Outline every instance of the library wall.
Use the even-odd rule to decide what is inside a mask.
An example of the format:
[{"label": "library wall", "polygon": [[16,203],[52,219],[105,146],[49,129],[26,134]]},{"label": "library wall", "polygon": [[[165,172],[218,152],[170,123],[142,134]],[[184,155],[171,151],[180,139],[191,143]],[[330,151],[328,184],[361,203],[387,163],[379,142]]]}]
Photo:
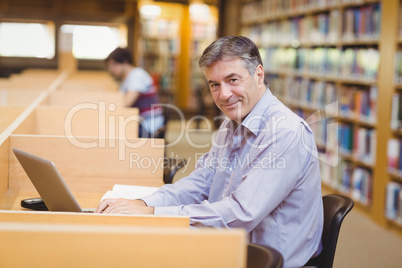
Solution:
[{"label": "library wall", "polygon": [[395,229],[402,234],[402,184],[401,173],[402,137],[401,133],[402,117],[399,107],[402,100],[400,91],[401,39],[401,0],[378,1],[368,0],[325,0],[303,1],[263,0],[262,1],[241,1],[241,24],[239,34],[247,36],[257,44],[261,51],[266,77],[270,90],[289,107],[306,120],[314,130],[317,147],[320,153],[321,173],[323,187],[328,191],[348,195],[354,199],[357,207],[377,223]]}]

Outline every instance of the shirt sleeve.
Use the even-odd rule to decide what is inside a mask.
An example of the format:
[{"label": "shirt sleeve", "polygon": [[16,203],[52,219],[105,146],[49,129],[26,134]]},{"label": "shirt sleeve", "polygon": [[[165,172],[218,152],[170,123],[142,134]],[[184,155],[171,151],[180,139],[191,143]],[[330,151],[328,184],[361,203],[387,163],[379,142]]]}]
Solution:
[{"label": "shirt sleeve", "polygon": [[129,74],[125,80],[122,84],[120,89],[124,92],[129,91],[134,91],[142,93],[146,93],[149,89],[152,84],[152,79],[145,70],[138,68],[134,68]]},{"label": "shirt sleeve", "polygon": [[208,152],[198,159],[195,170],[188,176],[179,180],[173,184],[167,184],[161,187],[158,191],[151,195],[143,198],[142,199],[148,206],[158,207],[176,206],[181,205],[197,204],[208,198],[209,192],[213,177],[213,169],[207,166],[205,162],[208,157]]},{"label": "shirt sleeve", "polygon": [[[196,226],[201,226],[235,228],[243,228],[249,232],[255,228],[266,216],[275,211],[298,184],[303,184],[307,177],[306,174],[312,170],[315,172],[317,166],[309,164],[318,160],[301,145],[303,138],[302,133],[289,130],[282,130],[276,133],[276,138],[273,140],[262,149],[258,148],[253,149],[253,158],[247,166],[242,168],[241,181],[236,189],[229,195],[216,202],[210,202],[204,199],[199,204],[182,204],[174,206],[165,203],[165,206],[155,206],[155,214],[160,215],[184,215],[189,216],[191,225]],[[313,148],[314,142],[312,135],[307,128],[300,124],[303,133],[309,134],[308,144]],[[165,202],[161,202],[156,205],[161,205]]]}]

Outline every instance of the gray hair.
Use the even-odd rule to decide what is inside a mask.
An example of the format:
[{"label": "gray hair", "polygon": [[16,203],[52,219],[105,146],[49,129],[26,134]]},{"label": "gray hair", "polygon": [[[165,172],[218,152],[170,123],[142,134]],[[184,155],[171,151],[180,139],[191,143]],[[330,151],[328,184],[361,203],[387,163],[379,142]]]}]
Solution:
[{"label": "gray hair", "polygon": [[242,61],[244,66],[248,71],[252,75],[253,75],[258,65],[262,65],[262,60],[258,48],[253,41],[246,37],[240,36],[226,36],[220,38],[216,40],[205,49],[199,61],[199,67],[204,70],[206,68],[207,68],[217,61],[222,60],[230,60],[236,58],[240,58]]}]

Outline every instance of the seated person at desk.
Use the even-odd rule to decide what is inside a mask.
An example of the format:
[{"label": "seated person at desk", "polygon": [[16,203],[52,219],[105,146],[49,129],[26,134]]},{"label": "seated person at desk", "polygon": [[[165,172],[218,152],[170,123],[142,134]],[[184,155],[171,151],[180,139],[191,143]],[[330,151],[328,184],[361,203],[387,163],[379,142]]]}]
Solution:
[{"label": "seated person at desk", "polygon": [[121,48],[117,48],[111,52],[105,60],[109,71],[114,78],[121,83],[119,88],[124,94],[124,105],[127,107],[135,107],[139,108],[140,114],[142,120],[139,125],[139,137],[147,138],[151,137],[154,132],[164,125],[164,120],[161,107],[157,107],[159,103],[157,89],[151,76],[142,68],[133,66],[133,60],[130,52],[126,49]]},{"label": "seated person at desk", "polygon": [[103,200],[97,208],[97,212],[108,213],[124,213],[189,216],[191,225],[198,226],[233,228],[244,228],[248,233],[249,242],[270,246],[280,251],[284,258],[285,267],[300,267],[321,251],[321,237],[323,226],[323,211],[318,154],[312,131],[306,122],[291,111],[274,96],[264,83],[264,71],[261,58],[257,47],[250,39],[243,37],[229,36],[218,39],[205,49],[199,63],[204,72],[212,95],[216,104],[228,118],[222,124],[217,133],[210,151],[200,158],[194,171],[188,176],[170,185],[164,185],[157,192],[140,200],[112,199]]}]

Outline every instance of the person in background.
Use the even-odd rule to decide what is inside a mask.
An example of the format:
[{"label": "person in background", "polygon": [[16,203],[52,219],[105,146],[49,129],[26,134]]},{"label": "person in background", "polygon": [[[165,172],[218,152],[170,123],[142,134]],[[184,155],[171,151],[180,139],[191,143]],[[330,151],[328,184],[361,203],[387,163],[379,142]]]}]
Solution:
[{"label": "person in background", "polygon": [[290,110],[273,95],[265,83],[262,62],[257,46],[248,38],[240,36],[226,36],[218,39],[205,49],[199,63],[207,80],[212,96],[216,104],[227,117],[220,127],[216,134],[210,151],[200,158],[194,171],[188,176],[172,184],[163,186],[152,195],[137,200],[117,199],[106,199],[99,204],[96,213],[125,213],[167,215],[184,215],[190,217],[190,224],[195,227],[242,228],[247,231],[249,242],[273,247],[283,254],[285,267],[301,267],[311,258],[317,256],[322,249],[321,240],[323,225],[323,210],[318,153],[312,131],[306,122]]},{"label": "person in background", "polygon": [[127,49],[121,48],[117,48],[111,52],[105,60],[108,68],[108,70],[115,79],[120,82],[120,89],[124,94],[124,105],[127,107],[135,107],[139,108],[140,115],[142,120],[139,125],[139,137],[146,138],[154,137],[154,133],[163,126],[164,120],[162,112],[162,108],[158,106],[159,102],[157,89],[152,78],[144,69],[133,65],[133,59],[131,54]]}]

